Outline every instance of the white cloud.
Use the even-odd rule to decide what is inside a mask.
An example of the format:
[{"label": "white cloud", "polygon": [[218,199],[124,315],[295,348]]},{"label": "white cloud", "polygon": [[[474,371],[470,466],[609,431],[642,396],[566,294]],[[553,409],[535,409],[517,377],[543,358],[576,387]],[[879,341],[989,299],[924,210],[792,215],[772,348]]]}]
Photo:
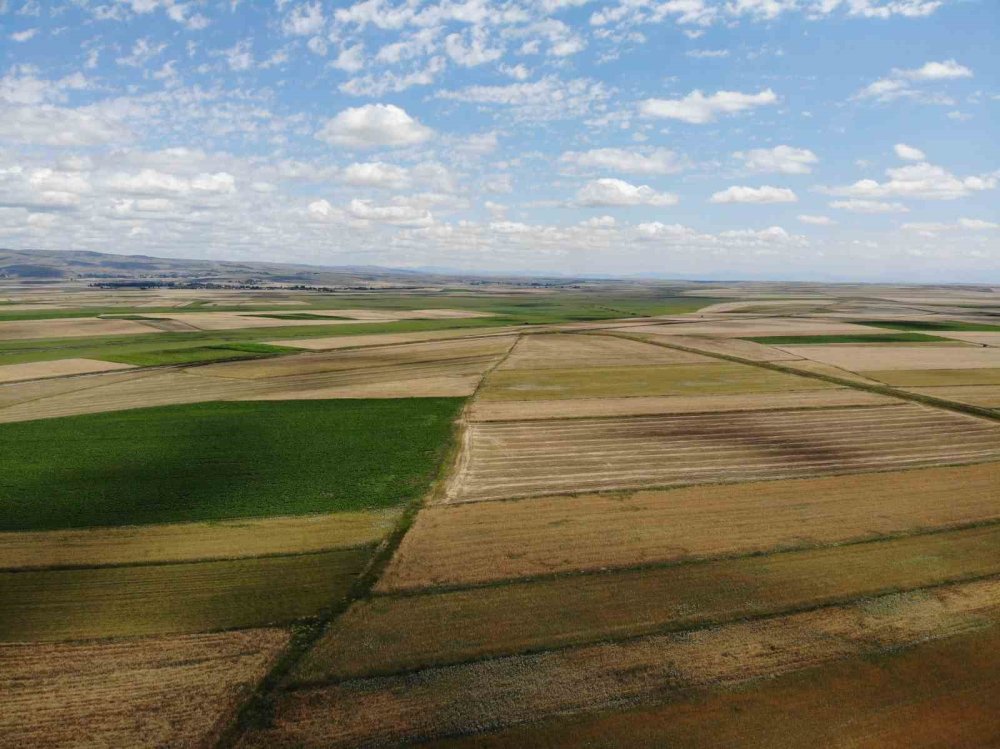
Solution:
[{"label": "white cloud", "polygon": [[762,186],[758,188],[743,186],[732,186],[724,190],[714,193],[708,202],[715,203],[782,203],[795,202],[799,199],[791,189],[768,186]]},{"label": "white cloud", "polygon": [[696,49],[692,50],[688,50],[685,54],[687,56],[696,59],[701,59],[724,58],[730,56],[730,51],[726,49]]},{"label": "white cloud", "polygon": [[737,152],[732,155],[737,158],[742,159],[746,168],[755,172],[773,172],[787,174],[806,174],[811,172],[812,165],[817,163],[819,159],[811,150],[793,147],[786,145],[780,145],[770,149],[755,149],[744,152]]},{"label": "white cloud", "polygon": [[331,145],[355,149],[385,147],[399,147],[415,145],[425,142],[433,136],[433,131],[419,122],[402,109],[394,105],[378,104],[369,104],[360,107],[346,109],[327,121],[316,134],[317,138]]},{"label": "white cloud", "polygon": [[828,216],[822,215],[801,214],[796,217],[800,222],[812,225],[827,226],[836,224],[836,222]]},{"label": "white cloud", "polygon": [[374,187],[386,189],[404,189],[410,185],[410,176],[408,170],[401,166],[379,162],[370,162],[368,163],[354,163],[345,168],[341,176],[342,181],[350,185]]},{"label": "white cloud", "polygon": [[145,66],[151,59],[159,55],[168,46],[164,43],[153,43],[147,38],[140,38],[133,45],[129,55],[116,58],[117,63],[124,66],[139,67]]},{"label": "white cloud", "polygon": [[347,210],[350,215],[358,219],[397,226],[419,227],[430,226],[433,222],[433,216],[428,210],[404,205],[391,205],[383,206],[375,205],[371,201],[355,199],[350,202]]},{"label": "white cloud", "polygon": [[598,229],[606,229],[615,227],[617,223],[615,218],[608,215],[596,216],[580,222],[580,226]]},{"label": "white cloud", "polygon": [[969,68],[956,62],[953,58],[942,62],[928,62],[916,69],[897,69],[893,71],[896,77],[917,81],[933,81],[973,77],[973,73]]},{"label": "white cloud", "polygon": [[503,46],[491,46],[488,33],[481,27],[475,27],[463,33],[454,33],[447,36],[445,40],[445,51],[452,60],[459,65],[466,67],[473,67],[497,60],[504,54]]},{"label": "white cloud", "polygon": [[15,42],[20,43],[27,42],[36,36],[38,32],[38,28],[33,28],[9,34],[9,39]]},{"label": "white cloud", "polygon": [[983,220],[976,219],[960,218],[955,223],[923,222],[904,223],[901,228],[905,230],[914,231],[926,235],[948,232],[965,231],[988,231],[1000,228],[1000,224]]},{"label": "white cloud", "polygon": [[961,218],[957,222],[960,227],[965,229],[978,230],[991,230],[1000,228],[1000,224],[979,219]]},{"label": "white cloud", "polygon": [[832,201],[829,205],[834,208],[856,213],[872,214],[908,212],[908,208],[901,203],[895,202],[887,202],[859,199],[853,199],[849,200]]},{"label": "white cloud", "polygon": [[117,120],[96,109],[87,107],[74,109],[45,105],[5,108],[0,117],[0,141],[49,146],[84,146],[127,142],[131,136],[129,130]]},{"label": "white cloud", "polygon": [[357,96],[380,97],[388,93],[394,93],[403,91],[414,86],[425,86],[434,83],[438,75],[446,69],[445,57],[437,56],[430,59],[424,67],[415,69],[407,73],[397,73],[393,71],[386,71],[349,80],[339,86],[341,91]]},{"label": "white cloud", "polygon": [[732,114],[756,107],[774,104],[779,99],[771,89],[765,89],[755,94],[727,91],[719,91],[707,97],[699,90],[694,90],[682,99],[673,100],[652,98],[640,102],[639,111],[644,117],[674,119],[693,124],[703,124],[714,121],[720,114]]},{"label": "white cloud", "polygon": [[282,23],[282,29],[287,35],[302,36],[312,36],[322,31],[325,23],[320,2],[304,3],[295,7],[285,18]]},{"label": "white cloud", "polygon": [[681,171],[684,167],[684,162],[675,152],[665,148],[654,148],[641,151],[612,148],[600,148],[582,152],[567,151],[559,158],[562,163],[570,165],[582,171],[607,171],[633,174],[656,175],[672,174]]},{"label": "white cloud", "polygon": [[168,194],[189,195],[197,193],[218,194],[226,194],[235,192],[235,179],[233,175],[225,172],[199,174],[190,179],[152,169],[144,169],[137,173],[119,173],[110,177],[107,182],[108,186],[116,192],[139,195],[153,195]]},{"label": "white cloud", "polygon": [[850,185],[828,189],[829,194],[855,198],[868,199],[891,197],[942,200],[952,200],[964,197],[974,192],[994,189],[997,185],[997,177],[995,173],[976,176],[958,177],[941,167],[922,162],[885,170],[889,179],[881,183],[871,179],[860,180]]},{"label": "white cloud", "polygon": [[873,99],[883,103],[903,98],[907,98],[927,103],[948,104],[952,101],[945,96],[914,88],[914,84],[918,85],[972,77],[973,71],[952,59],[940,62],[928,62],[918,68],[910,69],[893,69],[889,76],[877,80],[865,87],[854,96],[855,99]]},{"label": "white cloud", "polygon": [[914,147],[901,143],[897,143],[894,147],[895,154],[900,158],[904,160],[917,161],[922,161],[926,158],[924,152]]},{"label": "white cloud", "polygon": [[576,196],[577,204],[585,206],[632,206],[637,205],[660,206],[674,205],[680,200],[676,195],[668,193],[661,193],[646,185],[636,186],[620,179],[608,178],[603,178],[588,182],[578,192]]},{"label": "white cloud", "polygon": [[365,64],[364,53],[365,48],[363,43],[358,43],[351,46],[342,48],[339,53],[337,58],[331,63],[333,67],[350,73],[354,73],[363,69]]},{"label": "white cloud", "polygon": [[437,94],[438,98],[470,103],[511,107],[518,119],[535,120],[554,120],[578,117],[589,113],[609,98],[610,93],[604,84],[588,79],[563,80],[553,76],[547,76],[537,81],[498,85],[477,85],[450,91],[442,91]]}]

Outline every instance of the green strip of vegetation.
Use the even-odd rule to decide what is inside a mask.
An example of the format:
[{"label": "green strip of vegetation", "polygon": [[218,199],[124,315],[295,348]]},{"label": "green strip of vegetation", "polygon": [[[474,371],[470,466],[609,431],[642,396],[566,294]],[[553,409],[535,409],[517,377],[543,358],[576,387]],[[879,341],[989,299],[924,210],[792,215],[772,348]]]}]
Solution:
[{"label": "green strip of vegetation", "polygon": [[856,324],[876,326],[898,330],[929,331],[953,331],[976,332],[1000,332],[1000,325],[995,325],[983,323],[973,323],[949,320],[944,321],[906,320],[883,321],[879,320],[853,320]]},{"label": "green strip of vegetation", "polygon": [[464,401],[459,398],[412,398],[258,402],[214,402],[85,415],[0,425],[0,455],[4,456],[0,479],[0,531],[13,531],[211,520],[383,508],[410,501],[427,491],[448,451],[453,423]]},{"label": "green strip of vegetation", "polygon": [[867,335],[863,334],[829,335],[772,336],[750,337],[742,339],[763,344],[776,345],[809,344],[842,344],[875,343],[914,343],[937,342],[951,342],[950,340],[935,336],[918,333],[901,332],[897,333]]},{"label": "green strip of vegetation", "polygon": [[139,352],[114,354],[104,357],[105,361],[145,366],[180,365],[246,359],[267,358],[292,353],[301,353],[300,349],[256,343],[232,343],[218,346],[199,346],[148,352]]}]

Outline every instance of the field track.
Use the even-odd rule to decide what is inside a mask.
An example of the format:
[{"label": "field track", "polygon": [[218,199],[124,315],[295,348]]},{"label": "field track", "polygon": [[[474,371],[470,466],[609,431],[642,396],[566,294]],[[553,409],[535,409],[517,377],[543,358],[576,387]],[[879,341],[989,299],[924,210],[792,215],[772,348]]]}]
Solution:
[{"label": "field track", "polygon": [[288,632],[275,629],[260,629],[237,632],[70,644],[0,644],[0,735],[5,746],[70,748],[83,746],[122,747],[150,746],[207,748],[213,746],[249,690],[261,680],[288,642]]},{"label": "field track", "polygon": [[450,488],[448,502],[487,500],[560,493],[759,480],[1000,460],[1000,424],[908,404],[881,408],[851,408],[807,411],[642,417],[619,419],[581,419],[525,423],[479,423],[470,425],[467,460]]}]

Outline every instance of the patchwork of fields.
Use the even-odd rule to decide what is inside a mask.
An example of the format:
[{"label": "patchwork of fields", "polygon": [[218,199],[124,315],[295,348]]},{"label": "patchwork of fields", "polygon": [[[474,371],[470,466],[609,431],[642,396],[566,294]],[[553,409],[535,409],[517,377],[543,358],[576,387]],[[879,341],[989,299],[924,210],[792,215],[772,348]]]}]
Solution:
[{"label": "patchwork of fields", "polygon": [[723,303],[679,297],[624,298],[578,293],[360,295],[248,294],[93,292],[91,311],[32,290],[0,319],[0,690],[0,732],[11,744],[57,746],[108,746],[333,747],[413,745],[468,747],[989,746],[1000,740],[993,714],[1000,695],[1000,348],[987,313],[937,298],[916,302],[903,290],[742,295],[747,289],[717,289]]}]

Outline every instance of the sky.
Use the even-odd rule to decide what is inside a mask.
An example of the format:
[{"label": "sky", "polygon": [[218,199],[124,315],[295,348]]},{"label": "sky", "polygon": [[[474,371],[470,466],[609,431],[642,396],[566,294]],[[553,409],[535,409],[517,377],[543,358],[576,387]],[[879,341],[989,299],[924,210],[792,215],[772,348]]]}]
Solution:
[{"label": "sky", "polygon": [[732,279],[1000,282],[1000,2],[993,0],[276,0],[208,2],[172,0],[0,0],[0,247],[70,249],[177,257],[508,272]]}]

